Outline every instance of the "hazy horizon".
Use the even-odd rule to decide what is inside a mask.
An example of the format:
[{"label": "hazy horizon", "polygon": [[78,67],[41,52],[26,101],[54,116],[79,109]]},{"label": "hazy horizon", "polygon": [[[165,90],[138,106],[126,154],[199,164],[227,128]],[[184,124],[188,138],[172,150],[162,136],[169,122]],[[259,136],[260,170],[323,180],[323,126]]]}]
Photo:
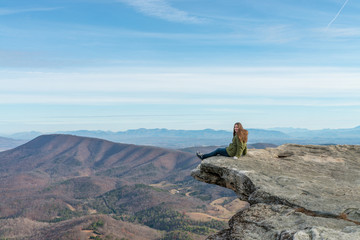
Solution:
[{"label": "hazy horizon", "polygon": [[[95,132],[99,131],[100,132],[109,132],[114,133],[132,131],[143,130],[141,129],[148,130],[157,130],[178,131],[203,131],[207,130],[214,131],[223,131],[232,132],[232,129],[215,129],[211,128],[197,129],[180,129],[160,128],[134,128],[130,129],[126,129],[117,131],[108,130],[94,129],[85,129],[63,130],[57,130],[45,132],[32,130],[28,131],[7,132],[0,132],[0,137],[3,136],[9,136],[14,134],[25,133],[34,133],[49,134],[53,134],[65,132],[79,132],[84,131]],[[306,128],[284,127],[262,128],[246,128],[249,129],[261,130],[270,131],[278,131],[291,130],[289,129],[296,130],[314,131],[329,130],[343,130],[356,128],[360,128],[360,125],[348,128],[330,128],[310,129]]]},{"label": "hazy horizon", "polygon": [[360,125],[360,40],[360,3],[355,1],[328,0],[292,2],[260,0],[256,1],[154,0],[73,0],[36,1],[15,0],[2,2],[0,9],[0,110],[1,114],[0,133],[35,131],[43,132],[72,131],[81,129],[111,131],[121,131],[140,128],[201,129],[231,130],[234,123],[239,121],[247,128],[267,129],[277,127],[320,129],[353,128]]}]

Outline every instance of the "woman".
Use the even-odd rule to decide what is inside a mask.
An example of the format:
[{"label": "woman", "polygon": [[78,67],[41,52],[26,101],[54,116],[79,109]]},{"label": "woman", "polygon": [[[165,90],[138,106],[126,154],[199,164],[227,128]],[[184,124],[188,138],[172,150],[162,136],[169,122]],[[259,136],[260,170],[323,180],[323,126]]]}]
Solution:
[{"label": "woman", "polygon": [[230,143],[228,147],[224,148],[219,148],[212,152],[207,154],[203,154],[199,152],[195,154],[202,160],[207,158],[210,157],[218,155],[229,157],[233,157],[234,159],[238,159],[241,155],[246,155],[247,151],[247,149],[248,131],[243,128],[241,124],[241,123],[238,122],[234,124],[233,135],[232,143]]}]

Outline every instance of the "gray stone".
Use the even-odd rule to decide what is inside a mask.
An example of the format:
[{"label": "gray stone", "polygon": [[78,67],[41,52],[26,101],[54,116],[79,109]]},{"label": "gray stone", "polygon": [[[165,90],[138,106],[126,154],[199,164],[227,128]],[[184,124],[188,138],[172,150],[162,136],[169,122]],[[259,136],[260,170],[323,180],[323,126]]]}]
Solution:
[{"label": "gray stone", "polygon": [[204,160],[197,168],[192,171],[192,176],[201,181],[222,186],[233,190],[241,200],[250,202],[250,207],[236,214],[229,222],[230,228],[207,238],[210,239],[274,239],[278,240],[293,239],[335,239],[360,239],[360,146],[341,145],[331,146],[323,146],[286,144],[276,148],[270,148],[263,150],[250,149],[247,155],[237,160],[224,157],[214,157]]}]

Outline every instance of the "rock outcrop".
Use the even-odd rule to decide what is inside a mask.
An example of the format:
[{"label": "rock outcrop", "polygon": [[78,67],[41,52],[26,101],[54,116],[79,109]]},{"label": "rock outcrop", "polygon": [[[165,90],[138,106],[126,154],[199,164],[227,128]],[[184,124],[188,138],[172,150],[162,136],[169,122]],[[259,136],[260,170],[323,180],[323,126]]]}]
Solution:
[{"label": "rock outcrop", "polygon": [[207,183],[216,184],[234,190],[240,199],[250,203],[250,207],[239,212],[229,220],[229,228],[207,238],[210,239],[220,239],[299,240],[318,240],[322,239],[335,240],[360,240],[360,146],[342,145],[323,146],[286,144],[276,148],[269,148],[262,150],[249,150],[247,155],[237,160],[219,156],[206,159],[190,174],[196,179]]}]

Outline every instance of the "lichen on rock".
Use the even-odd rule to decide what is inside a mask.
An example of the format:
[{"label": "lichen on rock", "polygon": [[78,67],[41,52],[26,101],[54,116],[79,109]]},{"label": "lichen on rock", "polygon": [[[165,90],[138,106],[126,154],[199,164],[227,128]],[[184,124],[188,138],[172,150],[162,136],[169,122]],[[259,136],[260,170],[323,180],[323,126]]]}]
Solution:
[{"label": "lichen on rock", "polygon": [[236,160],[231,158],[221,157],[214,157],[204,160],[191,174],[194,178],[207,183],[216,184],[233,190],[241,200],[250,202],[250,207],[241,211],[231,218],[229,222],[229,228],[207,238],[210,239],[270,239],[283,240],[287,239],[310,240],[327,239],[331,240],[346,239],[360,239],[360,146],[346,145],[339,145],[323,146],[286,144],[277,148],[259,149],[251,149],[246,156]]}]

